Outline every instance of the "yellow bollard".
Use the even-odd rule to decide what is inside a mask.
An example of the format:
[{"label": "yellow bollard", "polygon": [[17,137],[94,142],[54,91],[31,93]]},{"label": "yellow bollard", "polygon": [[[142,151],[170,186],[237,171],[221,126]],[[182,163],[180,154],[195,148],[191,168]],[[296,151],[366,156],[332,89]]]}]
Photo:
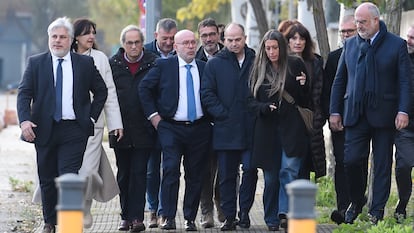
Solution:
[{"label": "yellow bollard", "polygon": [[58,212],[57,216],[57,220],[59,228],[59,233],[73,233],[82,232],[83,230],[83,211],[64,211],[62,210]]},{"label": "yellow bollard", "polygon": [[315,233],[317,228],[315,219],[316,215],[314,209],[317,186],[308,180],[296,180],[287,185],[287,192],[289,195],[289,202],[288,225],[288,233]]},{"label": "yellow bollard", "polygon": [[86,186],[85,178],[80,177],[76,174],[69,173],[63,175],[59,177],[55,180],[57,188],[59,189],[58,204],[56,208],[58,210],[57,217],[57,222],[59,229],[59,233],[83,233],[83,224],[84,194],[85,184]]}]

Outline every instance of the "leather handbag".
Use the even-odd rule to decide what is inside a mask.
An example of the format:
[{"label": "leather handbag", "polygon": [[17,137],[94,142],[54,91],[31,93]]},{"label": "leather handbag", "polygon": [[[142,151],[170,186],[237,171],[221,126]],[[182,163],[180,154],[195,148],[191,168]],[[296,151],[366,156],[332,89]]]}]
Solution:
[{"label": "leather handbag", "polygon": [[313,111],[308,108],[302,107],[296,104],[294,99],[288,92],[284,91],[282,97],[289,103],[295,105],[295,106],[300,114],[302,119],[303,120],[305,125],[308,132],[311,133],[314,131],[313,124]]}]

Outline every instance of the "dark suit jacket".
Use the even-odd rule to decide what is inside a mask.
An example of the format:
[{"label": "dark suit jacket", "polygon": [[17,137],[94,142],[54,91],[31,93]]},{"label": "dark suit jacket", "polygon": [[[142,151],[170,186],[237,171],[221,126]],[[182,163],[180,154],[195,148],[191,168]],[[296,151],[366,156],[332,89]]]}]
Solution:
[{"label": "dark suit jacket", "polygon": [[342,52],[342,47],[341,47],[329,53],[325,67],[324,72],[323,88],[322,92],[322,96],[321,100],[323,111],[325,118],[329,118],[329,108],[331,92],[331,88],[334,80],[337,69],[339,59]]},{"label": "dark suit jacket", "polygon": [[[345,42],[332,89],[330,109],[330,113],[339,113],[343,118],[343,122],[344,126],[352,126],[356,124],[361,115],[365,115],[369,123],[373,127],[394,127],[395,118],[398,111],[409,113],[411,100],[410,93],[411,86],[410,79],[410,62],[405,41],[399,37],[386,31],[385,25],[381,20],[380,32],[377,37],[372,43],[375,49],[375,68],[378,84],[378,92],[379,102],[376,108],[367,107],[364,112],[359,112],[357,108],[353,108],[354,100],[355,84],[358,79],[356,71],[359,49],[358,42],[359,36],[352,37]],[[378,37],[382,37],[380,41]]]},{"label": "dark suit jacket", "polygon": [[[167,119],[173,118],[177,110],[179,97],[179,65],[177,55],[166,59],[158,58],[156,61],[156,66],[151,69],[140,83],[139,86],[139,93],[145,116],[148,118],[152,113],[157,112],[162,118]],[[204,71],[205,62],[196,59],[200,80]]]},{"label": "dark suit jacket", "polygon": [[[24,121],[31,121],[38,126],[33,129],[36,135],[35,143],[39,145],[45,145],[48,143],[52,129],[55,104],[55,92],[53,66],[51,54],[49,52],[37,55],[29,58],[27,67],[20,84],[17,99],[17,109],[20,123]],[[93,135],[94,130],[91,118],[97,121],[107,97],[107,90],[106,85],[95,66],[92,58],[87,56],[71,53],[72,66],[73,70],[73,104],[76,120],[87,135]],[[93,99],[91,104],[90,92],[93,93]]]}]

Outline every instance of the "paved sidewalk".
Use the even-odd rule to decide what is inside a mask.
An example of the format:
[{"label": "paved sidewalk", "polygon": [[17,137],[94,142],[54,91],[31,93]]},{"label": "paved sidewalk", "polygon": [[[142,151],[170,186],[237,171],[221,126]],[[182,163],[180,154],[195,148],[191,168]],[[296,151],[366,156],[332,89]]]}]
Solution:
[{"label": "paved sidewalk", "polygon": [[[109,202],[105,203],[93,202],[91,211],[94,218],[94,223],[91,229],[85,229],[84,233],[113,233],[118,232],[117,227],[120,220],[120,209],[118,196]],[[251,229],[245,229],[237,228],[237,231],[250,232],[268,232],[268,231],[263,219],[263,207],[262,203],[263,185],[263,177],[262,173],[259,173],[259,179],[257,187],[256,195],[254,204],[250,213],[251,223]],[[182,204],[184,181],[181,175],[179,201],[179,206],[176,219],[177,227],[176,231],[166,231],[156,228],[151,229],[147,227],[146,232],[185,232],[184,227],[184,221],[181,203]],[[325,233],[332,232],[336,225],[328,224],[319,224],[317,231],[319,233]],[[116,173],[115,161],[115,157],[112,149],[109,148],[107,143],[104,143],[104,147],[107,153],[113,167],[113,169]],[[196,222],[199,232],[220,232],[220,223],[216,218],[216,227],[209,229],[204,229]],[[42,226],[35,232],[41,232]],[[145,225],[149,225],[147,223],[148,219],[145,219]],[[147,217],[149,213],[145,213],[145,217]]]},{"label": "paved sidewalk", "polygon": [[[36,180],[35,150],[33,145],[19,140],[20,130],[17,125],[10,125],[0,133],[0,155],[2,156],[0,170],[1,177],[15,177],[21,180]],[[94,202],[92,206],[92,214],[94,218],[94,223],[92,229],[87,229],[83,232],[90,233],[114,233],[118,232],[117,227],[120,220],[120,210],[118,196],[109,202],[105,203]],[[256,195],[254,204],[250,213],[251,223],[251,229],[245,229],[237,228],[237,231],[250,232],[267,232],[267,228],[264,222],[263,217],[262,195],[263,193],[263,175],[259,172],[259,179],[257,187]],[[177,225],[177,230],[168,232],[184,232],[184,222],[181,204],[183,196],[183,188],[185,183],[182,179],[179,199],[179,206],[176,219]],[[0,94],[0,111],[3,112],[7,102],[10,109],[15,109],[16,95],[11,95],[7,101],[5,95]],[[323,233],[332,232],[336,225],[324,224],[319,224],[316,232]],[[103,144],[113,167],[114,172],[116,172],[115,157],[112,149],[109,148],[107,143]],[[216,218],[216,227],[209,229],[204,229],[199,226],[197,217],[197,225],[200,232],[220,232],[220,223]],[[0,183],[0,190],[4,190],[10,193],[8,182],[2,179]],[[10,220],[18,217],[11,212],[4,216]],[[41,233],[43,226],[40,220],[39,220],[38,227],[34,232]],[[159,229],[151,229],[147,228],[146,232],[167,232]],[[144,214],[147,218],[148,213]]]}]

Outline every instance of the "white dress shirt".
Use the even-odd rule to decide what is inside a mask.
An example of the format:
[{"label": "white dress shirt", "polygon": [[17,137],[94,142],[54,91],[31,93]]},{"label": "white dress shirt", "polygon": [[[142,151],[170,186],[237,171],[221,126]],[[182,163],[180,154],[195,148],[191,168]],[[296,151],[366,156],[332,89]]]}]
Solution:
[{"label": "white dress shirt", "polygon": [[56,56],[52,54],[53,67],[54,75],[54,81],[56,86],[57,67],[59,63],[59,59],[63,59],[62,64],[62,72],[63,76],[62,85],[62,120],[72,120],[76,119],[76,114],[75,116],[73,105],[73,76],[72,63],[70,53],[69,51],[65,56],[61,58]]},{"label": "white dress shirt", "polygon": [[[186,82],[187,76],[187,68],[184,66],[188,64],[182,59],[178,55],[179,69],[179,94],[178,105],[177,110],[174,117],[174,120],[179,121],[188,121],[187,112],[188,114],[187,107],[187,86]],[[192,65],[191,70],[190,69],[192,75],[193,81],[194,92],[196,107],[196,119],[200,119],[203,115],[200,98],[200,80],[198,68],[194,59],[190,64]]]}]

